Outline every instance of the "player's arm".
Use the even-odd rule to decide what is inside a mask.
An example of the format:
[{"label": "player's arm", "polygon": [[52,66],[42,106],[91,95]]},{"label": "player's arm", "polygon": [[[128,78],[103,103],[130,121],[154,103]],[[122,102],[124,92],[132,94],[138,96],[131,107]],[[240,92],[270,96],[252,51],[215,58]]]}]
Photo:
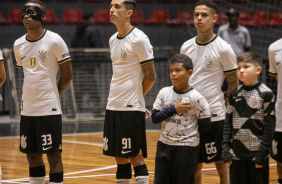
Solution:
[{"label": "player's arm", "polygon": [[153,86],[156,80],[156,75],[154,65],[154,61],[150,61],[152,62],[146,62],[141,65],[142,67],[142,69],[144,74],[143,83],[142,81],[143,89],[143,95],[145,96],[150,90]]},{"label": "player's arm", "polygon": [[57,85],[58,85],[58,88],[59,94],[62,94],[67,88],[72,79],[73,75],[72,74],[72,66],[70,61],[66,61],[68,62],[65,62],[61,64],[60,63],[60,67],[61,75],[59,81]]},{"label": "player's arm", "polygon": [[4,62],[1,62],[0,60],[0,87],[3,85],[6,79],[6,74],[4,66]]},{"label": "player's arm", "polygon": [[232,159],[232,154],[230,153],[232,134],[232,123],[233,119],[234,103],[233,96],[234,95],[230,94],[229,101],[227,108],[226,117],[224,122],[223,133],[222,151],[222,158],[225,163],[231,163]]},{"label": "player's arm", "polygon": [[236,88],[238,87],[239,83],[239,81],[237,75],[237,70],[232,71],[226,72],[225,71],[226,78],[227,84],[228,82],[228,87],[226,93],[226,97],[229,98],[230,92]]}]

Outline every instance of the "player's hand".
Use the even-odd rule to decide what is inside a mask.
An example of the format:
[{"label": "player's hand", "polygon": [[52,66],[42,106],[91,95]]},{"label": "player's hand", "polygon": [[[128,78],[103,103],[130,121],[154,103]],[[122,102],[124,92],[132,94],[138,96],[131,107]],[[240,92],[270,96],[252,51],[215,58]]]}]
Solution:
[{"label": "player's hand", "polygon": [[182,96],[176,103],[174,106],[178,114],[188,113],[189,112],[191,108],[191,104],[188,102],[181,102],[182,98]]},{"label": "player's hand", "polygon": [[225,105],[227,107],[229,99],[228,94],[227,96],[227,91],[224,91],[224,95]]},{"label": "player's hand", "polygon": [[148,119],[146,118],[151,117],[152,114],[151,113],[148,109],[145,109],[145,119]]},{"label": "player's hand", "polygon": [[258,168],[262,168],[264,166],[256,164],[255,165],[255,166],[258,170]]},{"label": "player's hand", "polygon": [[3,99],[0,93],[0,101],[4,100]]}]

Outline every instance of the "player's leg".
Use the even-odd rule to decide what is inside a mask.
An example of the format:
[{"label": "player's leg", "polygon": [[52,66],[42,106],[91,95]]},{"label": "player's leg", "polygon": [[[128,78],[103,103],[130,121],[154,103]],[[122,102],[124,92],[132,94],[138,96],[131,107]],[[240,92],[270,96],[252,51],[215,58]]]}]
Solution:
[{"label": "player's leg", "polygon": [[28,162],[29,162],[29,180],[30,184],[44,184],[45,182],[45,166],[43,161],[42,154],[38,151],[39,149],[37,145],[37,140],[35,124],[35,117],[21,116],[20,127],[20,151],[26,154]]},{"label": "player's leg", "polygon": [[282,132],[276,132],[275,131],[274,136],[272,143],[271,156],[277,163],[277,168],[278,180],[278,184],[282,184]]},{"label": "player's leg", "polygon": [[41,141],[38,141],[38,144],[39,152],[48,154],[47,155],[48,161],[50,168],[49,179],[49,183],[51,184],[55,183],[58,184],[62,184],[63,182],[63,166],[61,154],[62,150],[62,120],[61,115],[54,115],[50,116],[47,116],[37,117],[37,123],[36,128],[38,133],[37,134],[38,139],[40,138]]},{"label": "player's leg", "polygon": [[195,184],[201,184],[202,182],[202,173],[203,163],[198,163],[196,172],[195,177]]},{"label": "player's leg", "polygon": [[168,184],[173,183],[171,179],[171,174],[169,165],[169,161],[171,157],[170,150],[169,146],[165,144],[160,141],[158,141],[157,146],[157,150],[155,160],[155,171],[154,184]]},{"label": "player's leg", "polygon": [[130,160],[127,158],[115,157],[117,165],[116,179],[116,183],[119,184],[131,184],[132,176],[132,172]]},{"label": "player's leg", "polygon": [[249,164],[247,159],[247,161],[243,160],[232,160],[232,164],[230,166],[230,180],[231,184],[249,184],[250,180],[249,181],[250,176],[249,173],[250,169],[250,165]]},{"label": "player's leg", "polygon": [[147,167],[145,163],[144,158],[142,154],[139,154],[135,157],[129,157],[130,161],[133,166],[135,174],[135,183],[138,184],[149,184],[149,175]]},{"label": "player's leg", "polygon": [[229,167],[226,166],[222,160],[220,161],[216,161],[215,164],[218,174],[220,178],[220,184],[230,184],[229,171]]}]

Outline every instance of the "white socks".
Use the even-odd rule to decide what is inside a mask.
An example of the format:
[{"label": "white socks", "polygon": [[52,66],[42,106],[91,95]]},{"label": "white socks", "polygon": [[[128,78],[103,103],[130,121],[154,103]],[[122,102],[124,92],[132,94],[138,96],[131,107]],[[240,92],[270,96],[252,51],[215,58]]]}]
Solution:
[{"label": "white socks", "polygon": [[136,184],[149,184],[149,176],[138,176],[135,178]]},{"label": "white socks", "polygon": [[32,184],[45,184],[45,176],[43,177],[30,177],[29,179],[29,183]]},{"label": "white socks", "polygon": [[131,179],[116,179],[116,184],[131,184]]}]

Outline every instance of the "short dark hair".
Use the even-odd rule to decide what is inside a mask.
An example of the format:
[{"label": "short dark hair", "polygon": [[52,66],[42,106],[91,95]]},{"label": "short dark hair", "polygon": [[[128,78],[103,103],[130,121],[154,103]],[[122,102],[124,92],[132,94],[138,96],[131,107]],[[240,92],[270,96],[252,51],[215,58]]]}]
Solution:
[{"label": "short dark hair", "polygon": [[136,7],[136,1],[134,0],[124,0],[124,4],[125,4],[127,10],[133,10],[134,11]]},{"label": "short dark hair", "polygon": [[257,54],[253,52],[245,52],[243,53],[239,56],[237,58],[237,63],[242,62],[250,63],[256,66],[262,66],[262,58]]},{"label": "short dark hair", "polygon": [[182,63],[184,68],[188,71],[189,70],[193,70],[193,66],[192,59],[186,55],[184,54],[177,54],[173,56],[172,56],[169,61],[169,64],[180,63]]},{"label": "short dark hair", "polygon": [[47,10],[47,8],[46,4],[41,1],[37,0],[29,0],[24,4],[31,3],[37,4],[42,8],[40,8],[45,14]]},{"label": "short dark hair", "polygon": [[196,1],[198,2],[196,3],[194,8],[198,7],[196,6],[204,5],[212,9],[217,13],[218,12],[218,8],[216,4],[211,0],[198,0],[200,1]]}]

